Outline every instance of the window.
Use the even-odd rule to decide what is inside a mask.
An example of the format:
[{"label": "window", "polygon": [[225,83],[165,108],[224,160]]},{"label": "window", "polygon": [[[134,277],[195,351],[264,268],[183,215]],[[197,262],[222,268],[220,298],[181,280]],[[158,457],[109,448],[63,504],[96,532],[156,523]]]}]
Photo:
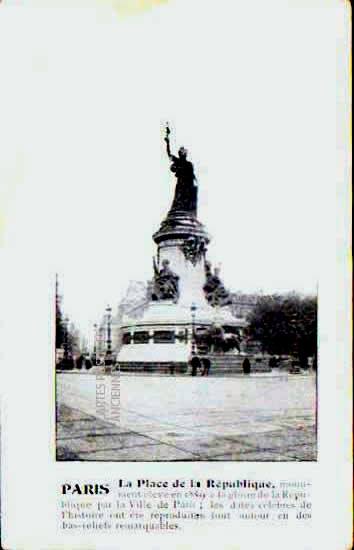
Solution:
[{"label": "window", "polygon": [[123,345],[130,344],[132,342],[132,338],[130,333],[124,333],[123,336],[122,340],[123,344]]},{"label": "window", "polygon": [[173,331],[155,331],[154,334],[153,339],[154,343],[174,343],[175,341],[175,332]]},{"label": "window", "polygon": [[139,332],[135,332],[133,337],[134,341],[134,344],[144,344],[149,343],[149,332],[147,331],[137,331]]}]

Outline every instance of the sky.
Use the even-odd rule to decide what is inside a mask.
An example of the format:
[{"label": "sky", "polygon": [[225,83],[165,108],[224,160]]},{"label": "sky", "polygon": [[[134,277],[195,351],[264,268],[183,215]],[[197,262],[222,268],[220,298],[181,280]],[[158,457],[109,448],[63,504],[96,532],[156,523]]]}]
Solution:
[{"label": "sky", "polygon": [[92,2],[87,10],[78,1],[75,8],[2,9],[0,21],[1,106],[0,157],[1,196],[0,227],[2,245],[15,256],[28,259],[28,267],[59,274],[64,310],[83,331],[100,318],[108,302],[115,308],[125,292],[130,280],[146,280],[152,277],[152,256],[157,251],[151,237],[170,208],[175,184],[164,149],[163,134],[166,121],[171,123],[172,149],[185,146],[195,167],[199,188],[199,218],[212,236],[208,258],[220,266],[225,287],[245,292],[315,292],[324,270],[332,223],[336,171],[336,93],[335,22],[340,2],[252,2],[181,0],[166,2]]}]

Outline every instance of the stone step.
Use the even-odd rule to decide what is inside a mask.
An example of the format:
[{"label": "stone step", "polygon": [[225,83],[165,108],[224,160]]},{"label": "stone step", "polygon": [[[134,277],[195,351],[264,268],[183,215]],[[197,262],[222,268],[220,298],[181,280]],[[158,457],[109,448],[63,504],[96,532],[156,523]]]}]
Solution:
[{"label": "stone step", "polygon": [[[214,369],[218,371],[222,371],[243,372],[243,362],[246,356],[234,355],[226,355],[222,356],[215,354],[209,354],[208,356]],[[251,367],[251,372],[270,372],[271,370],[269,366],[267,357],[263,358],[258,358],[256,359],[250,355],[248,357]]]},{"label": "stone step", "polygon": [[[121,372],[159,373],[168,374],[186,374],[190,372],[190,367],[187,363],[167,362],[119,362],[119,367]],[[223,375],[229,373],[243,373],[243,369],[242,365],[244,360],[244,356],[232,356],[208,355],[211,365],[209,375]],[[251,372],[270,372],[271,370],[267,360],[256,361],[251,357],[249,357],[251,365]]]},{"label": "stone step", "polygon": [[188,363],[166,362],[119,362],[118,364],[121,372],[151,372],[170,373],[173,368],[175,374],[182,374],[186,373],[188,369]]}]

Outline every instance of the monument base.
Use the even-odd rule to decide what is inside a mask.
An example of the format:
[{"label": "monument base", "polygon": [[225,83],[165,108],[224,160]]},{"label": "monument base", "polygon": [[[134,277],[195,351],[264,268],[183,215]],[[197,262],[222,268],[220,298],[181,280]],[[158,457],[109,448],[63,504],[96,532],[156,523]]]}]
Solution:
[{"label": "monument base", "polygon": [[121,327],[123,344],[118,354],[117,359],[118,364],[122,366],[131,363],[131,371],[140,364],[139,367],[164,363],[166,366],[173,363],[187,366],[188,362],[191,357],[193,337],[197,330],[208,328],[216,324],[233,328],[242,329],[246,323],[242,320],[234,318],[228,310],[212,308],[207,304],[202,304],[196,311],[192,320],[191,308],[170,301],[151,302],[141,318],[135,321],[127,319],[124,320]]}]

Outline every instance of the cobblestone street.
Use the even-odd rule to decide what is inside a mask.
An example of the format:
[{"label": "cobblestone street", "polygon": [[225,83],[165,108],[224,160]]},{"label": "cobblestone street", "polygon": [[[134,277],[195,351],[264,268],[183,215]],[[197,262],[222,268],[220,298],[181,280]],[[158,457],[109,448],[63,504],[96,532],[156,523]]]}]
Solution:
[{"label": "cobblestone street", "polygon": [[[57,460],[108,461],[309,461],[316,460],[316,437],[315,416],[316,406],[314,374],[290,375],[286,373],[217,378],[208,377],[118,376],[70,373],[57,375]],[[104,385],[105,409],[98,405],[97,396]],[[117,395],[117,383],[119,388],[119,407],[115,398],[113,411],[111,395]]]}]

